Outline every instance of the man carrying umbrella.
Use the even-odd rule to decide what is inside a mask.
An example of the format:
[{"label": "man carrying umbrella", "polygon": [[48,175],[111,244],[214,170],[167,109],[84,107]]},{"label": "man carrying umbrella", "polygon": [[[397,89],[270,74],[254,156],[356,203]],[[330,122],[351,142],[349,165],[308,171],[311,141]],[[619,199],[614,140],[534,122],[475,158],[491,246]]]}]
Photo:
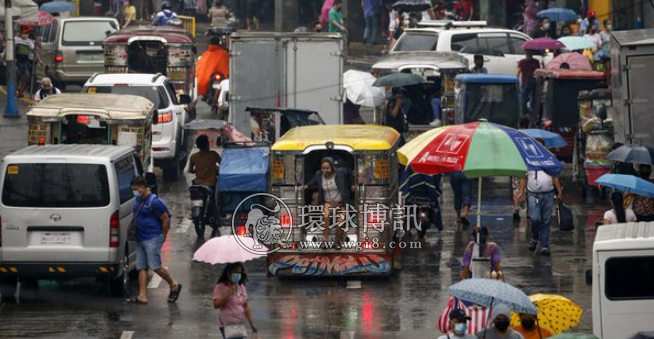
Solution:
[{"label": "man carrying umbrella", "polygon": [[477,333],[477,338],[482,339],[525,339],[523,335],[509,327],[511,314],[509,307],[503,304],[498,304],[492,308],[492,317],[493,327],[481,331]]},{"label": "man carrying umbrella", "polygon": [[563,193],[561,184],[558,177],[553,177],[542,171],[528,171],[526,176],[521,179],[520,184],[520,195],[519,202],[525,201],[525,185],[527,190],[527,197],[529,205],[528,213],[530,218],[532,238],[529,247],[530,252],[535,251],[539,242],[541,245],[541,255],[548,256],[551,254],[549,248],[549,237],[550,233],[552,208],[554,201],[555,188],[558,199],[562,199]]}]

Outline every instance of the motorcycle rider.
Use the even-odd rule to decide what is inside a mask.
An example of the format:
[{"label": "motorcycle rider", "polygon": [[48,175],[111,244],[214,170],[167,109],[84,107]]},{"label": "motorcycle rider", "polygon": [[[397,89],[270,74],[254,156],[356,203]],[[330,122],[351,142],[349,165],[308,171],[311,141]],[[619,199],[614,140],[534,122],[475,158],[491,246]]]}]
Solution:
[{"label": "motorcycle rider", "polygon": [[196,75],[198,87],[198,94],[207,97],[210,90],[209,87],[212,75],[219,72],[227,78],[229,77],[229,54],[227,50],[221,46],[221,39],[218,37],[212,37],[209,45],[206,51],[202,55],[196,66]]},{"label": "motorcycle rider", "polygon": [[172,10],[169,4],[164,2],[161,7],[161,11],[156,14],[152,22],[152,26],[166,26],[175,22],[179,21],[177,14]]},{"label": "motorcycle rider", "polygon": [[210,149],[209,140],[207,135],[201,135],[196,138],[196,145],[200,152],[191,155],[190,159],[188,172],[197,176],[193,181],[193,185],[199,185],[208,186],[215,190],[217,182],[217,174],[218,176],[217,166],[221,161],[221,157],[217,152]]}]

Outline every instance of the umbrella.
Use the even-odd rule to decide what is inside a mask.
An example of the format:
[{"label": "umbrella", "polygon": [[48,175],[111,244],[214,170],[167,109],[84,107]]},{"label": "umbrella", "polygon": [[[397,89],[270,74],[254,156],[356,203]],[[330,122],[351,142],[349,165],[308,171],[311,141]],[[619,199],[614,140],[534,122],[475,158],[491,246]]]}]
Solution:
[{"label": "umbrella", "polygon": [[60,13],[72,11],[77,11],[77,5],[73,3],[66,1],[56,0],[49,2],[45,3],[40,6],[40,10],[45,11],[51,13]]},{"label": "umbrella", "polygon": [[372,74],[365,72],[353,70],[349,70],[343,74],[343,82],[347,98],[354,104],[373,108],[378,106],[384,102],[384,92],[382,88],[372,86],[376,79]]},{"label": "umbrella", "polygon": [[630,338],[631,339],[654,339],[654,331],[650,331],[646,332],[639,332]]},{"label": "umbrella", "polygon": [[540,129],[525,129],[520,131],[524,133],[535,139],[543,140],[545,147],[550,148],[562,148],[568,145],[564,138],[560,135],[556,133]]},{"label": "umbrella", "polygon": [[[567,330],[572,327],[577,325],[580,321],[583,309],[571,300],[560,295],[548,294],[535,294],[528,297],[538,309],[538,325],[548,330],[553,334],[557,334]],[[513,314],[511,322],[512,327],[520,325],[519,314]]]},{"label": "umbrella", "polygon": [[52,24],[56,19],[56,18],[47,12],[43,11],[39,11],[38,14],[38,21],[34,22],[35,21],[24,21],[20,20],[16,21],[17,24],[23,26],[47,26]]},{"label": "umbrella", "polygon": [[654,148],[647,146],[640,146],[624,145],[610,152],[606,158],[610,160],[626,163],[639,164],[647,164],[651,165],[654,164]]},{"label": "umbrella", "polygon": [[592,334],[582,333],[564,333],[548,338],[551,339],[601,339]]},{"label": "umbrella", "polygon": [[432,7],[424,0],[399,0],[392,5],[392,9],[396,10],[399,12],[422,12],[427,10]]},{"label": "umbrella", "polygon": [[254,250],[255,246],[254,238],[249,237],[229,235],[213,238],[203,244],[195,253],[193,257],[193,261],[203,262],[211,264],[222,264],[240,262],[251,260],[266,256],[265,252],[260,253]]},{"label": "umbrella", "polygon": [[565,49],[571,51],[589,49],[593,48],[596,45],[591,41],[583,37],[573,36],[568,36],[557,39],[565,45]]},{"label": "umbrella", "polygon": [[570,69],[577,70],[592,70],[592,67],[588,58],[580,54],[575,52],[576,53],[563,53],[559,55],[553,59],[546,65],[545,69],[560,69],[563,63],[567,63],[570,67]]},{"label": "umbrella", "polygon": [[577,14],[573,10],[564,8],[550,8],[538,12],[537,15],[538,18],[542,18],[546,17],[553,21],[577,21]]},{"label": "umbrella", "polygon": [[184,125],[185,130],[201,131],[208,130],[215,130],[220,131],[225,129],[228,125],[227,121],[219,120],[212,120],[206,119],[208,120],[195,120]]},{"label": "umbrella", "polygon": [[457,171],[462,171],[470,178],[478,177],[477,225],[481,225],[481,177],[496,176],[523,176],[527,171],[536,170],[541,170],[551,175],[557,176],[564,168],[563,164],[542,145],[523,132],[483,120],[476,122],[459,125],[441,127],[425,132],[412,140],[397,151],[399,161],[402,165],[411,166],[416,172],[426,174],[436,174]]},{"label": "umbrella", "polygon": [[480,306],[492,308],[492,304],[505,304],[515,312],[533,314],[537,314],[538,310],[534,304],[524,292],[517,288],[511,285],[498,280],[477,278],[465,279],[449,287],[447,292],[451,295],[466,301],[471,302]]},{"label": "umbrella", "polygon": [[526,50],[556,50],[561,49],[565,47],[565,45],[559,41],[549,38],[538,38],[536,39],[527,41],[523,43],[522,48]]},{"label": "umbrella", "polygon": [[420,75],[409,73],[392,73],[377,79],[372,85],[378,87],[390,86],[394,87],[401,86],[407,86],[425,83],[425,81]]},{"label": "umbrella", "polygon": [[[10,13],[12,17],[25,22],[36,22],[38,19],[38,5],[34,1],[30,0],[11,0],[11,6]],[[0,5],[0,21],[4,22],[5,16],[5,6]]]},{"label": "umbrella", "polygon": [[610,174],[603,174],[596,182],[600,185],[613,188],[625,192],[645,197],[654,198],[654,184],[646,180],[632,175]]}]

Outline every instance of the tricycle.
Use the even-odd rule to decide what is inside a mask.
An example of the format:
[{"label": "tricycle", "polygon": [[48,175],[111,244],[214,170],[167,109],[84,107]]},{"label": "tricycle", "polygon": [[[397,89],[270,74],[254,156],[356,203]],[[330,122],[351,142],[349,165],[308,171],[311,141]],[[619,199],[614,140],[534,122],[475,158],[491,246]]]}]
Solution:
[{"label": "tricycle", "polygon": [[518,128],[520,116],[519,91],[518,78],[514,76],[478,74],[461,74],[456,76],[454,119],[454,124],[462,124],[476,121],[483,119],[506,126],[514,128]]}]

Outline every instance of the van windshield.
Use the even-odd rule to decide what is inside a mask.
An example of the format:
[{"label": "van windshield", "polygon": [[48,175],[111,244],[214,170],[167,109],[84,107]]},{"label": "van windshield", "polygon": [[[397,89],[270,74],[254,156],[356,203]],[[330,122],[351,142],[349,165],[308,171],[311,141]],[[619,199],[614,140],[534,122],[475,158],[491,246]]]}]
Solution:
[{"label": "van windshield", "polygon": [[31,163],[27,164],[8,164],[2,194],[2,202],[5,206],[18,207],[51,208],[77,208],[100,207],[108,206],[110,201],[110,195],[107,171],[105,165],[91,164]]},{"label": "van windshield", "polygon": [[113,21],[69,21],[64,24],[62,40],[62,45],[77,46],[89,45],[93,44],[99,47],[108,35],[118,30]]}]

